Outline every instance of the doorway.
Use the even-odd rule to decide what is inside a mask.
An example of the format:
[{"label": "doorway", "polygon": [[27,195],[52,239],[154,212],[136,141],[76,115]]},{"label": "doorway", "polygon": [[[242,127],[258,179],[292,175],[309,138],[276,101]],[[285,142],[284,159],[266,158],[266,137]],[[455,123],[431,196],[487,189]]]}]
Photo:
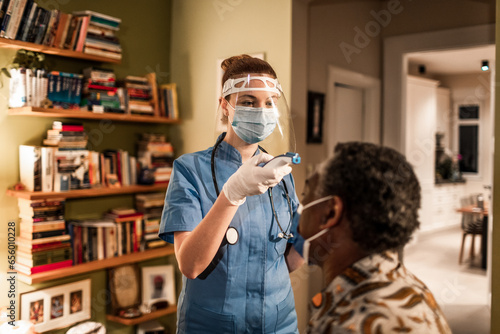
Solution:
[{"label": "doorway", "polygon": [[332,66],[329,66],[327,99],[328,111],[326,114],[326,128],[330,129],[326,135],[328,156],[333,153],[335,145],[340,142],[351,141],[363,141],[381,144],[380,131],[380,126],[381,122],[380,113],[380,80],[363,74]]},{"label": "doorway", "polygon": [[[414,270],[429,286],[440,303],[447,317],[452,317],[465,325],[474,317],[480,317],[469,323],[482,323],[484,328],[475,328],[474,333],[489,333],[489,323],[491,299],[491,242],[488,244],[487,271],[472,269],[462,273],[457,270],[461,236],[459,214],[454,229],[452,225],[440,230],[430,226],[428,233],[420,233],[419,239],[406,249],[405,261],[410,270]],[[384,134],[383,143],[399,150],[408,156],[413,153],[408,148],[412,146],[414,138],[411,134],[411,128],[407,125],[414,115],[409,114],[408,107],[411,97],[407,91],[407,86],[412,79],[407,74],[413,74],[425,81],[429,73],[420,73],[415,70],[426,59],[420,56],[451,52],[462,52],[488,46],[494,46],[494,30],[491,25],[438,32],[388,38],[384,46]],[[476,188],[488,196],[490,191],[482,187],[491,182],[493,170],[492,147],[483,152],[483,175],[469,175],[469,184],[477,183]],[[452,97],[451,101],[447,136],[446,141],[453,150],[458,146],[458,134],[457,113],[461,103]],[[423,186],[422,202],[432,205],[436,203],[434,171],[433,164],[432,173]],[[487,110],[485,116],[490,118],[494,115],[493,87],[494,74],[492,70],[490,83],[486,82],[486,89],[492,94],[489,109],[481,105],[480,110]],[[434,133],[427,139],[431,144],[424,147],[432,154],[430,159],[434,165],[434,149],[436,142]],[[434,218],[437,213],[428,211],[422,215],[429,219]],[[494,129],[489,129],[489,136],[485,140],[493,142]],[[453,332],[466,334],[467,328],[463,327]],[[487,231],[487,239],[491,240],[491,222]],[[443,81],[448,81],[442,77],[436,82],[436,87]],[[417,269],[412,269],[412,265],[418,265],[419,261],[422,265]],[[448,54],[444,59],[457,59],[456,54],[453,58]],[[447,275],[439,270],[450,269]],[[465,300],[469,300],[474,304],[467,305]],[[490,155],[486,160],[484,154]],[[454,244],[451,248],[445,246]],[[494,69],[494,55],[492,59]],[[476,65],[481,66],[479,60]],[[444,258],[447,253],[450,257]],[[456,198],[457,205],[460,200]],[[494,220],[490,215],[489,220]]]}]

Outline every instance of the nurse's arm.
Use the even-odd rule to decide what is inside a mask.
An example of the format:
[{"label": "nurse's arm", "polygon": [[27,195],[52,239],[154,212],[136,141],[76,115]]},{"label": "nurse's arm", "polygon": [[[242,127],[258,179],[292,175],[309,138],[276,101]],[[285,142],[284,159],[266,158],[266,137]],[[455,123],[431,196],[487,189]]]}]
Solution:
[{"label": "nurse's arm", "polygon": [[202,220],[194,230],[187,232],[174,232],[174,243],[175,253],[179,268],[183,275],[190,279],[194,279],[206,269],[215,256],[225,235],[226,231],[238,208],[238,205],[232,205],[227,199],[223,191],[221,193],[208,213]]},{"label": "nurse's arm", "polygon": [[289,272],[292,272],[302,266],[304,262],[304,260],[300,254],[297,251],[293,245],[294,244],[287,244],[287,248],[285,252],[285,257],[286,263],[288,267]]}]

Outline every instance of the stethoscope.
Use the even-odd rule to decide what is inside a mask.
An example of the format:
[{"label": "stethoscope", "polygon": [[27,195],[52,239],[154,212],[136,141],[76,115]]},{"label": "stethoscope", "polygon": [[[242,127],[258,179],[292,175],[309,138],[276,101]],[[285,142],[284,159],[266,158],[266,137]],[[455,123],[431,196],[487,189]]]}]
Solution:
[{"label": "stethoscope", "polygon": [[[222,258],[224,253],[225,245],[235,245],[239,239],[239,234],[236,228],[232,226],[229,226],[219,248],[219,249],[214,258],[208,266],[198,277],[198,278],[203,280],[207,278],[210,273],[214,270]],[[272,210],[278,226],[281,232],[278,235],[278,237],[287,240],[293,237],[292,233],[285,232],[290,229],[293,219],[293,212],[286,184],[282,179],[283,188],[284,188],[288,205],[290,214],[290,221],[286,230],[283,229],[279,221],[275,210],[271,187],[267,190],[270,198]],[[217,140],[213,148],[211,156],[211,168],[213,184],[218,198],[220,193],[217,182],[216,175],[216,169],[215,160],[216,152],[221,142],[224,140],[226,133],[224,132]],[[259,146],[259,149],[267,153],[263,148]]]},{"label": "stethoscope", "polygon": [[[268,191],[269,196],[274,217],[281,232],[278,235],[278,237],[287,240],[293,237],[293,233],[287,232],[290,228],[293,220],[293,212],[286,184],[284,180],[282,180],[283,188],[284,188],[290,214],[290,221],[285,231],[282,227],[275,210],[273,196],[272,192],[272,188],[269,188]],[[215,168],[216,170],[215,161],[216,152],[221,142],[224,140],[226,133],[224,132],[218,139],[215,144],[212,151],[211,158],[211,168],[213,184],[218,198],[220,193],[217,182]],[[226,233],[226,239],[228,243],[232,245],[236,244],[239,238],[239,234],[235,227],[230,226]],[[266,150],[259,146],[259,149],[267,154]]]}]

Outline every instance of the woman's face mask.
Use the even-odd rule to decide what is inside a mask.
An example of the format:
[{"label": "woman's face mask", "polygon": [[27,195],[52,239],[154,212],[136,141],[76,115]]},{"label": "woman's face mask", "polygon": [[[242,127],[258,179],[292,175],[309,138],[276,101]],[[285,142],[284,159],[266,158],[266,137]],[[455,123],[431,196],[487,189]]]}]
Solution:
[{"label": "woman's face mask", "polygon": [[[307,264],[309,264],[309,254],[311,242],[329,231],[329,228],[321,230],[312,236],[304,240],[303,249],[303,257]],[[300,215],[305,210],[309,208],[333,198],[333,196],[327,196],[322,198],[321,198],[311,202],[304,206],[300,204],[297,211]]]},{"label": "woman's face mask", "polygon": [[254,144],[262,141],[270,135],[275,129],[277,122],[277,110],[275,107],[269,108],[260,108],[240,106],[236,106],[233,120],[231,123],[233,129],[240,139],[250,144]]}]

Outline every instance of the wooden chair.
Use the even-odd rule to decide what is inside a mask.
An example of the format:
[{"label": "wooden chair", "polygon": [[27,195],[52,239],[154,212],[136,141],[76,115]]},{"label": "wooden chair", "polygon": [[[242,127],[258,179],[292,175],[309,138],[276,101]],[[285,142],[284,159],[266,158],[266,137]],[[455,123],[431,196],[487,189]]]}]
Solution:
[{"label": "wooden chair", "polygon": [[[471,235],[472,240],[470,250],[470,260],[472,264],[475,254],[474,255],[475,246],[475,238],[478,234],[482,238],[483,223],[482,219],[483,219],[482,215],[478,213],[462,213],[462,220],[461,225],[463,234],[462,235],[462,241],[460,251],[459,260],[459,264],[462,264],[463,258],[463,254],[465,242],[467,235]],[[474,200],[478,197],[475,195],[464,197],[460,200],[462,207],[473,205],[477,202]]]}]

